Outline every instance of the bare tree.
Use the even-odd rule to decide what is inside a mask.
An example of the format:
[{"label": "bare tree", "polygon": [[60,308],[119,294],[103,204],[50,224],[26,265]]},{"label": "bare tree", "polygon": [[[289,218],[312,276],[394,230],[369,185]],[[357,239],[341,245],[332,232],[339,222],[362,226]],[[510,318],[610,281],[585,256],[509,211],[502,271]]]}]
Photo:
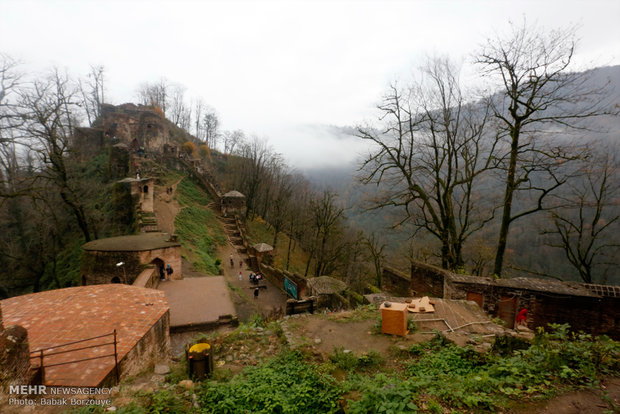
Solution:
[{"label": "bare tree", "polygon": [[620,217],[617,206],[611,205],[618,195],[620,190],[617,162],[613,159],[614,152],[603,153],[595,160],[584,167],[584,176],[579,180],[569,184],[569,193],[562,200],[562,206],[551,212],[553,228],[544,232],[553,236],[553,240],[548,244],[563,250],[569,263],[575,268],[582,280],[586,283],[594,283],[596,275],[601,275],[600,279],[604,283],[606,279],[606,272],[612,268],[617,268],[617,261],[620,245],[620,238],[614,228]]},{"label": "bare tree", "polygon": [[283,229],[289,216],[290,204],[294,189],[294,183],[293,178],[286,170],[287,166],[283,165],[278,168],[274,173],[273,178],[273,183],[269,187],[273,188],[273,200],[269,204],[268,219],[274,230],[274,237],[272,244],[275,248],[277,247],[278,237],[280,233]]},{"label": "bare tree", "polygon": [[78,81],[80,98],[80,105],[83,109],[86,115],[89,126],[101,115],[101,104],[105,102],[105,70],[103,65],[96,66],[92,65],[85,81],[81,79]]},{"label": "bare tree", "polygon": [[187,124],[188,112],[192,112],[187,106],[185,102],[185,92],[186,88],[181,85],[174,85],[170,88],[171,90],[171,94],[169,116],[170,121],[183,129],[183,124]]},{"label": "bare tree", "polygon": [[203,140],[204,138],[202,130],[202,114],[205,107],[204,102],[202,98],[198,98],[194,103],[193,108],[194,106],[194,125],[195,129],[194,134],[199,140]]},{"label": "bare tree", "polygon": [[234,171],[234,183],[235,187],[241,190],[246,197],[246,218],[256,215],[259,208],[260,193],[265,183],[267,167],[273,156],[273,151],[266,141],[254,136],[251,140],[243,144],[239,149],[238,154],[240,156],[234,158],[231,166]]},{"label": "bare tree", "polygon": [[363,163],[360,169],[364,174],[362,183],[383,184],[384,190],[373,201],[373,209],[393,206],[403,210],[403,218],[397,225],[407,222],[412,223],[418,231],[423,229],[441,242],[441,263],[444,268],[455,269],[464,267],[463,247],[468,238],[493,218],[493,210],[484,212],[474,194],[477,183],[483,178],[483,174],[495,165],[493,155],[495,142],[492,138],[490,146],[486,137],[487,107],[483,105],[468,105],[461,91],[455,71],[447,59],[436,59],[429,62],[423,73],[423,81],[404,91],[392,85],[379,107],[382,125],[380,130],[370,127],[359,127],[357,136],[374,144],[373,149]]},{"label": "bare tree", "polygon": [[20,103],[24,124],[20,127],[24,134],[33,141],[31,145],[39,158],[41,170],[37,177],[47,180],[55,185],[62,200],[70,209],[86,241],[90,241],[96,233],[89,222],[83,200],[83,195],[77,185],[76,176],[72,169],[67,157],[69,153],[69,140],[72,134],[72,116],[71,111],[76,105],[77,88],[72,84],[67,75],[59,73],[56,69],[47,79],[34,81],[31,86],[20,91]]},{"label": "bare tree", "polygon": [[376,235],[376,233],[372,233],[371,235],[364,238],[363,243],[367,250],[369,254],[373,264],[376,276],[377,286],[380,290],[382,287],[382,280],[383,268],[386,257],[385,256],[385,252],[386,244],[381,241],[379,236]]},{"label": "bare tree", "polygon": [[0,163],[2,167],[0,174],[0,195],[4,198],[23,194],[17,187],[16,182],[19,168],[18,161],[18,139],[17,128],[21,123],[21,118],[16,106],[16,102],[21,86],[21,73],[18,72],[18,63],[8,56],[0,54]]},{"label": "bare tree", "polygon": [[291,253],[295,248],[298,240],[302,240],[304,220],[307,215],[307,210],[309,207],[309,201],[311,194],[309,183],[301,174],[297,173],[292,176],[292,193],[288,207],[287,216],[287,229],[289,240],[287,249],[286,270],[289,270]]},{"label": "bare tree", "polygon": [[[500,125],[498,132],[505,143],[506,152],[498,157],[505,172],[505,185],[503,207],[493,273],[499,277],[502,275],[503,262],[511,224],[521,218],[545,209],[544,200],[568,180],[567,164],[580,158],[580,154],[568,145],[552,140],[551,126],[562,129],[584,127],[579,121],[607,113],[602,96],[604,88],[593,88],[588,85],[588,73],[569,73],[575,46],[574,27],[546,32],[524,24],[519,27],[513,27],[511,35],[506,38],[489,39],[476,60],[487,76],[499,79],[502,91],[491,100],[494,114]],[[513,202],[519,192],[524,192],[534,201],[517,212],[513,212]]]},{"label": "bare tree", "polygon": [[205,141],[210,148],[215,148],[219,134],[219,119],[215,111],[211,108],[209,108],[203,117],[203,127],[204,137]]},{"label": "bare tree", "polygon": [[307,275],[311,261],[315,258],[315,276],[325,275],[331,273],[344,246],[340,243],[339,237],[343,229],[344,209],[337,204],[336,199],[336,194],[328,190],[324,190],[318,198],[310,201],[310,222],[313,235],[311,240],[310,253],[307,264],[305,274]]},{"label": "bare tree", "polygon": [[158,83],[144,83],[139,86],[136,92],[137,97],[140,103],[144,105],[148,105],[161,108],[161,109],[166,116],[169,104],[170,85],[165,78],[161,78]]},{"label": "bare tree", "polygon": [[243,144],[245,141],[245,133],[241,130],[235,130],[233,131],[224,131],[222,135],[223,136],[224,152],[226,154],[230,154],[234,153],[238,146]]}]

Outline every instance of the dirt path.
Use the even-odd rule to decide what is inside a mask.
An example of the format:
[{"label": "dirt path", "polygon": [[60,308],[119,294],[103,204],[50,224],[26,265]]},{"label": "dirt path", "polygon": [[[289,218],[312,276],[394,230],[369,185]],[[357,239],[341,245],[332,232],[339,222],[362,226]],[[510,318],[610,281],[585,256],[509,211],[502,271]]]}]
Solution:
[{"label": "dirt path", "polygon": [[[231,296],[237,310],[239,320],[243,322],[248,321],[255,313],[265,318],[272,317],[283,314],[285,308],[287,296],[267,280],[259,283],[267,288],[260,288],[258,297],[254,299],[254,285],[250,284],[249,276],[252,271],[247,265],[248,255],[242,252],[229,241],[226,246],[222,247],[218,252],[218,256],[222,261],[222,270],[228,284],[232,291]],[[233,259],[233,266],[230,265],[230,260],[231,254]],[[239,276],[240,271],[242,276],[240,281]]]}]

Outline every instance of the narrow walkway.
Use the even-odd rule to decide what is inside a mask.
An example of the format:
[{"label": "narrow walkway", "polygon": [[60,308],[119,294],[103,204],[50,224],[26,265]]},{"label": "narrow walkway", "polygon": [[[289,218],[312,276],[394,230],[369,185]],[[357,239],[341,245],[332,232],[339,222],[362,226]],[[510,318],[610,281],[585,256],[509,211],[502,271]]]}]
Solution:
[{"label": "narrow walkway", "polygon": [[[233,217],[220,217],[228,237],[229,242],[219,253],[222,263],[224,277],[233,291],[232,296],[236,306],[239,320],[244,322],[250,319],[255,313],[265,318],[276,318],[284,315],[287,295],[268,280],[264,280],[259,284],[267,287],[259,289],[259,295],[255,299],[254,294],[255,285],[250,283],[249,275],[253,272],[248,263],[248,255],[241,238]],[[231,267],[231,255],[233,263]],[[239,276],[241,271],[241,280]]]}]

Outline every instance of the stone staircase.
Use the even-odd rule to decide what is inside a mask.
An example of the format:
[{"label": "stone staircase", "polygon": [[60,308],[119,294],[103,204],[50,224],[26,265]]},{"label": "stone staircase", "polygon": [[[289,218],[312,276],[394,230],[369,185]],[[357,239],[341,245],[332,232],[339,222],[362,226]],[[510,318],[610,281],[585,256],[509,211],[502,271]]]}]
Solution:
[{"label": "stone staircase", "polygon": [[232,244],[235,248],[240,254],[246,254],[247,250],[243,242],[243,238],[241,237],[241,233],[237,225],[235,218],[230,216],[228,217],[220,217],[224,225],[224,228],[228,237]]},{"label": "stone staircase", "polygon": [[141,216],[139,220],[140,230],[141,234],[142,233],[160,232],[161,231],[158,226],[157,220],[154,213],[150,212],[141,212],[140,214]]}]

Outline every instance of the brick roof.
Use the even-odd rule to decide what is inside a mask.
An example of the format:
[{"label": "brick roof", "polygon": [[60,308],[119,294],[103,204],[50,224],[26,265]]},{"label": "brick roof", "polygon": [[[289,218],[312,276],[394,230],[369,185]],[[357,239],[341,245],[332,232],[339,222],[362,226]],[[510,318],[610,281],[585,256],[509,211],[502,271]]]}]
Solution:
[{"label": "brick roof", "polygon": [[[31,351],[60,345],[117,331],[117,349],[119,362],[170,308],[164,293],[156,290],[119,284],[74,287],[24,295],[0,301],[5,326],[12,325],[22,325],[28,332],[28,338]],[[67,386],[98,386],[114,368],[114,357],[106,357],[98,359],[46,368],[45,373],[46,385]],[[46,357],[43,364],[46,365],[103,355],[113,354],[113,345],[106,345],[101,347],[82,350]],[[65,350],[103,343],[112,342],[112,336],[57,349]],[[32,359],[33,365],[38,366],[39,359]]]},{"label": "brick roof", "polygon": [[142,251],[159,249],[171,247],[176,247],[180,246],[180,242],[174,242],[168,241],[170,237],[168,233],[145,233],[145,234],[114,237],[92,241],[83,245],[83,249],[89,251]]}]

